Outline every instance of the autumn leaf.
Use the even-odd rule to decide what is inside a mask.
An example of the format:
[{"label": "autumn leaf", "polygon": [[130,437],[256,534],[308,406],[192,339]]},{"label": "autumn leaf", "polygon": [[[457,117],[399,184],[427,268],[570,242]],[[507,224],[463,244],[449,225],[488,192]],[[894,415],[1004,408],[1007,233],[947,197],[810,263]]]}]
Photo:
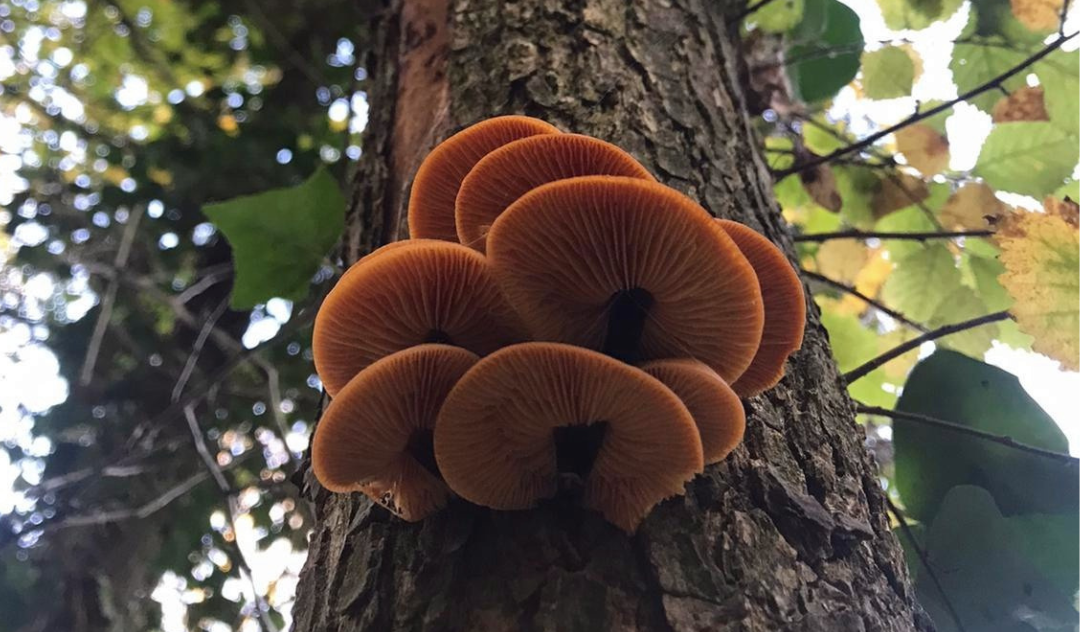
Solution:
[{"label": "autumn leaf", "polygon": [[[886,251],[881,248],[877,248],[868,253],[868,258],[855,277],[853,287],[865,296],[876,297],[880,291],[882,286],[893,270],[893,263],[887,258]],[[866,311],[867,303],[861,299],[851,294],[845,294],[836,308],[839,313],[858,315]]]},{"label": "autumn leaf", "polygon": [[1006,270],[998,279],[1015,301],[1011,311],[1021,330],[1034,337],[1033,349],[1058,361],[1068,370],[1080,370],[1080,277],[1078,273],[1080,241],[1080,211],[1076,203],[1047,198],[1044,213],[1020,211],[1006,215],[997,224],[996,241],[1001,250],[1000,259]]},{"label": "autumn leaf", "polygon": [[869,251],[862,241],[841,239],[829,241],[822,245],[816,253],[815,260],[818,272],[825,276],[837,281],[850,284],[855,280],[869,258]]},{"label": "autumn leaf", "polygon": [[944,136],[927,125],[916,124],[903,128],[895,133],[897,150],[903,154],[909,164],[928,177],[937,174],[948,168],[950,160],[949,151],[949,143]]},{"label": "autumn leaf", "polygon": [[1007,206],[997,198],[993,189],[985,184],[972,182],[964,185],[951,196],[941,211],[939,217],[942,224],[948,229],[973,230],[984,229],[988,227],[988,217],[995,218],[1006,212]]},{"label": "autumn leaf", "polygon": [[886,47],[879,50],[865,53],[862,57],[862,83],[866,96],[871,99],[880,100],[902,97],[910,94],[916,75],[916,68],[912,57],[904,50],[898,47]]},{"label": "autumn leaf", "polygon": [[842,198],[838,192],[835,177],[830,167],[824,163],[811,169],[800,172],[799,176],[805,190],[815,202],[824,208],[834,212],[839,212],[842,206]]},{"label": "autumn leaf", "polygon": [[1058,28],[1063,4],[1063,0],[1010,0],[1013,15],[1025,26],[1031,30],[1037,32],[1051,31]]},{"label": "autumn leaf", "polygon": [[1043,88],[1038,86],[1021,88],[1002,98],[996,103],[992,111],[993,122],[998,123],[1017,121],[1048,121],[1049,117],[1045,107],[1044,94]]},{"label": "autumn leaf", "polygon": [[920,203],[930,195],[929,189],[924,181],[919,178],[906,174],[898,173],[882,180],[878,189],[874,194],[871,204],[874,216],[878,218],[911,205]]}]

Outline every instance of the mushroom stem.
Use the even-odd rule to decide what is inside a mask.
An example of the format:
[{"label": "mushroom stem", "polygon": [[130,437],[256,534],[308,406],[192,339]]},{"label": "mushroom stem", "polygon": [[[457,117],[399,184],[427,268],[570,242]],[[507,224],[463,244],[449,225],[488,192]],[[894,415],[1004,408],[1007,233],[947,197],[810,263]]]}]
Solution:
[{"label": "mushroom stem", "polygon": [[622,290],[613,295],[608,311],[608,328],[602,352],[614,358],[632,364],[640,360],[640,341],[648,316],[648,310],[654,305],[654,298],[647,290],[638,287]]},{"label": "mushroom stem", "polygon": [[556,453],[556,465],[558,473],[572,475],[583,481],[590,473],[604,440],[609,424],[603,420],[586,424],[557,427],[553,429],[553,435]]},{"label": "mushroom stem", "polygon": [[419,465],[432,474],[441,479],[442,478],[437,465],[434,452],[434,431],[430,429],[418,429],[410,437],[406,450],[416,461]]}]

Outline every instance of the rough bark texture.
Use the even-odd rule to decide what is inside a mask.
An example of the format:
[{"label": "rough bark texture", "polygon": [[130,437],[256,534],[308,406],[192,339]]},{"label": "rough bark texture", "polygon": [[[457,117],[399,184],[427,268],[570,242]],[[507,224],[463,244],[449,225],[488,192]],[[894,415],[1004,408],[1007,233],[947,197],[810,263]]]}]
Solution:
[{"label": "rough bark texture", "polygon": [[[493,512],[461,502],[419,524],[405,524],[359,496],[329,495],[307,474],[305,482],[319,515],[294,611],[297,631],[356,630],[690,631],[695,630],[923,630],[931,626],[916,604],[898,544],[889,530],[877,477],[812,304],[805,343],[789,364],[787,378],[767,394],[747,401],[748,429],[743,447],[690,484],[685,497],[669,500],[653,511],[634,537],[628,537],[590,513],[555,503],[527,512]],[[496,114],[517,112],[538,116],[568,130],[595,135],[628,149],[664,182],[691,195],[717,215],[747,223],[792,251],[752,134],[738,81],[737,53],[716,0],[448,0],[408,0],[374,17],[375,51],[368,63],[373,116],[357,180],[346,258],[351,260],[400,230],[408,183],[420,159],[435,142],[461,127]],[[402,103],[416,95],[429,95],[425,103]]]}]

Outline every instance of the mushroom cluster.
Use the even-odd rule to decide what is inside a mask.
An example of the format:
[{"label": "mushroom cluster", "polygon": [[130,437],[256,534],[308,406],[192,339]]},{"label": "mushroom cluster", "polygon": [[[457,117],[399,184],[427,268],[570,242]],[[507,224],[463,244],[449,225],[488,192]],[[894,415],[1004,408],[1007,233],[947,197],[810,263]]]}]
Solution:
[{"label": "mushroom cluster", "polygon": [[316,317],[313,341],[315,367],[331,400],[317,428],[312,448],[313,470],[321,483],[333,492],[362,491],[406,520],[418,520],[444,506],[452,495],[498,510],[526,509],[566,488],[618,527],[631,533],[656,503],[680,493],[697,473],[728,455],[742,439],[746,421],[740,397],[754,396],[779,382],[788,356],[801,346],[805,313],[802,285],[786,257],[769,240],[739,223],[716,219],[690,198],[661,184],[625,151],[599,139],[563,132],[537,119],[508,115],[481,122],[447,139],[426,158],[414,179],[408,212],[411,239],[385,245],[349,268],[329,295]]}]

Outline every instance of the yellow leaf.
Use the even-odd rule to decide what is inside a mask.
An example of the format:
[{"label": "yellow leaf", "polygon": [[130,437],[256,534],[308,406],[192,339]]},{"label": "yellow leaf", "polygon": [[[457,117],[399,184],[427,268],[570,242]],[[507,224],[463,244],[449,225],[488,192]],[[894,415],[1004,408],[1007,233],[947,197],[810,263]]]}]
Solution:
[{"label": "yellow leaf", "polygon": [[231,136],[235,136],[239,134],[239,128],[237,120],[232,114],[223,114],[218,117],[217,121],[218,127],[228,135]]},{"label": "yellow leaf", "polygon": [[165,188],[171,188],[173,181],[173,177],[170,171],[154,167],[149,167],[147,170],[147,177],[152,181]]},{"label": "yellow leaf", "polygon": [[992,112],[992,118],[994,123],[1001,123],[1017,121],[1048,121],[1049,117],[1045,108],[1044,91],[1042,87],[1023,87],[1000,99],[994,106]]},{"label": "yellow leaf", "polygon": [[119,186],[122,181],[126,179],[129,175],[126,169],[118,165],[109,165],[102,174],[104,180],[115,186]]},{"label": "yellow leaf", "polygon": [[908,163],[925,175],[930,176],[937,174],[948,168],[950,160],[949,153],[949,144],[946,138],[935,130],[924,124],[916,124],[905,127],[895,133],[897,149],[904,155]]},{"label": "yellow leaf", "polygon": [[805,190],[815,202],[824,208],[835,213],[840,211],[842,204],[842,199],[837,190],[836,182],[833,172],[828,165],[823,164],[811,169],[800,172],[799,176]]},{"label": "yellow leaf", "polygon": [[864,243],[858,240],[831,240],[822,245],[818,250],[815,257],[818,272],[827,277],[842,283],[851,284],[865,265],[869,257],[869,252]]},{"label": "yellow leaf", "polygon": [[169,105],[161,104],[155,107],[153,111],[153,118],[154,122],[160,125],[168,123],[173,118],[173,110]]},{"label": "yellow leaf", "polygon": [[988,218],[995,218],[1004,214],[1007,210],[1007,206],[996,197],[993,189],[985,184],[972,182],[964,185],[951,196],[940,213],[940,220],[945,228],[954,229],[973,230],[984,229],[988,227]]},{"label": "yellow leaf", "polygon": [[1080,255],[1080,208],[1076,203],[1048,198],[1044,204],[1045,212],[1017,211],[1004,216],[997,224],[996,242],[1001,250],[1000,260],[1006,270],[998,279],[1015,301],[1010,310],[1022,331],[1034,337],[1032,348],[1060,362],[1063,368],[1074,371],[1080,369]]},{"label": "yellow leaf", "polygon": [[1058,28],[1064,0],[1011,0],[1011,6],[1013,14],[1023,25],[1033,31],[1040,32],[1051,31]]},{"label": "yellow leaf", "polygon": [[[890,260],[886,258],[884,249],[878,248],[869,253],[869,259],[857,274],[853,286],[861,293],[872,298],[876,297],[893,269],[894,265]],[[840,303],[837,309],[840,313],[851,314],[860,314],[866,311],[867,307],[866,302],[850,294],[846,294]]]}]

